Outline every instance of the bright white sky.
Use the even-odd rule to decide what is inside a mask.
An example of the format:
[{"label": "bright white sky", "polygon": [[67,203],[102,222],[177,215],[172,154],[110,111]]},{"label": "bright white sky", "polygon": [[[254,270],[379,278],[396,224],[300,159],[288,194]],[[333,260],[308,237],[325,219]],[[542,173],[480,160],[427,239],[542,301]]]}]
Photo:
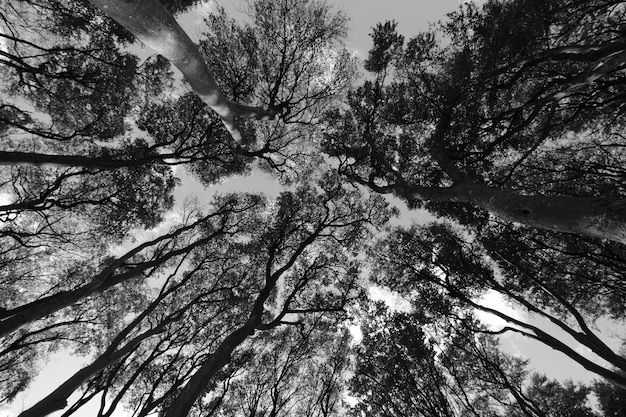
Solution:
[{"label": "bright white sky", "polygon": [[[428,23],[444,19],[446,14],[458,8],[463,0],[328,0],[328,3],[341,10],[345,10],[350,18],[350,30],[347,48],[358,52],[359,58],[365,58],[371,44],[369,36],[371,29],[376,23],[394,19],[398,22],[398,31],[408,39],[420,31],[428,29]],[[510,335],[502,338],[503,348],[509,352],[532,357],[531,365],[538,371],[547,373],[552,378],[568,378],[590,380],[592,376],[578,365],[566,359],[563,355],[553,351],[538,343],[516,335]],[[67,355],[58,354],[51,357],[51,363],[41,371],[41,376],[24,395],[20,395],[9,408],[0,406],[0,417],[9,417],[15,415],[46,395],[55,387],[84,365],[84,359],[68,358]],[[192,38],[197,40],[203,15],[211,12],[213,5],[209,0],[197,10],[181,16],[178,20]],[[500,298],[489,295],[483,301],[487,304],[496,308],[500,307],[508,313],[513,312],[519,319],[525,315],[515,311]],[[242,191],[250,191],[250,179],[232,179],[231,184],[225,183],[218,188],[242,188]],[[218,0],[227,10],[235,14],[242,9],[242,0]],[[94,402],[93,406],[86,406],[80,411],[73,415],[77,417],[90,417],[96,414],[97,406]],[[484,321],[498,324],[486,316],[482,316]],[[177,194],[182,196],[187,190],[180,189]],[[124,413],[115,413],[116,417],[124,416]],[[151,55],[151,51],[145,50],[146,56]],[[406,210],[401,210],[404,216],[408,214]],[[259,190],[258,185],[254,185],[254,189]],[[56,413],[51,416],[58,416],[62,413]]]}]

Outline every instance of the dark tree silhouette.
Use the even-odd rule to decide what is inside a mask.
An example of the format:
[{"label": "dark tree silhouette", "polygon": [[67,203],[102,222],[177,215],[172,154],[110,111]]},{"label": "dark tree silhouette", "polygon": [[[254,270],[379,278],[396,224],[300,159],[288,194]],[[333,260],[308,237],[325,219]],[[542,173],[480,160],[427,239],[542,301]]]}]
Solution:
[{"label": "dark tree silhouette", "polygon": [[337,110],[329,116],[326,150],[339,158],[342,172],[353,182],[361,183],[378,193],[392,193],[414,205],[422,204],[443,213],[471,212],[476,225],[487,214],[531,227],[626,242],[623,178],[622,106],[624,69],[626,54],[624,33],[619,28],[625,17],[618,1],[489,1],[482,7],[468,4],[433,31],[420,34],[403,46],[403,38],[396,34],[395,23],[378,24],[373,33],[374,46],[365,65],[376,77],[353,92],[348,109]]},{"label": "dark tree silhouette", "polygon": [[[626,53],[626,7],[618,0],[494,0],[465,4],[445,20],[406,42],[393,21],[377,24],[372,33],[373,47],[363,65],[368,74],[354,89],[357,59],[342,46],[348,31],[348,16],[320,0],[247,0],[244,20],[233,19],[219,6],[207,17],[196,45],[172,17],[197,5],[198,1],[4,0],[0,8],[0,156],[0,402],[12,401],[26,388],[50,354],[59,351],[87,357],[86,365],[58,386],[41,393],[23,416],[70,415],[99,400],[98,417],[111,417],[123,407],[134,416],[321,416],[344,415],[502,416],[621,415],[626,359],[594,330],[596,318],[625,319],[626,226],[624,116]],[[531,373],[526,360],[499,351],[498,335],[511,332],[532,338],[560,352],[603,379],[590,386]],[[283,188],[276,198],[243,193],[176,202],[182,178],[194,178],[198,194],[213,194],[211,187],[237,176],[256,174],[269,171]],[[391,212],[381,194],[395,194],[409,205],[437,216],[435,224],[388,227]],[[493,293],[559,328],[563,337],[484,303],[480,296]],[[395,311],[367,297],[372,285],[384,286],[410,305],[410,311]],[[488,312],[506,321],[502,328],[486,327],[475,316],[476,311]],[[158,53],[142,61],[131,52],[142,46]],[[349,338],[349,326],[360,325],[364,338]],[[592,394],[598,399],[598,413],[588,406]],[[169,65],[180,69],[185,80],[178,80]],[[588,348],[596,358],[580,354],[578,347]]]}]

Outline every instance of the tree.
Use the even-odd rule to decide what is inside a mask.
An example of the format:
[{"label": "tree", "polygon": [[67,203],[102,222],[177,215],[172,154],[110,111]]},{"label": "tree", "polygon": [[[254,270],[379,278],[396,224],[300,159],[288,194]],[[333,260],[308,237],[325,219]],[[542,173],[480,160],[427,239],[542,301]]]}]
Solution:
[{"label": "tree", "polygon": [[514,262],[500,263],[501,259],[488,257],[492,254],[482,246],[480,240],[464,236],[449,225],[441,223],[407,229],[399,228],[381,241],[373,253],[376,260],[374,277],[375,282],[419,300],[424,300],[440,292],[464,306],[493,314],[509,323],[501,329],[489,332],[494,334],[514,332],[539,341],[564,354],[587,369],[620,386],[626,386],[623,375],[600,361],[588,359],[576,351],[567,340],[563,340],[537,326],[480,303],[477,299],[488,290],[497,292],[505,299],[517,303],[529,312],[545,318],[557,326],[575,341],[586,347],[617,369],[622,370],[626,367],[626,359],[600,339],[590,324],[589,318],[576,307],[575,294],[570,294],[567,288],[553,288],[550,279],[544,279],[539,270],[527,270]]},{"label": "tree", "polygon": [[[222,200],[209,215],[188,214],[180,226],[125,248],[120,254],[105,256],[115,244],[130,236],[132,229],[157,227],[173,204],[172,191],[177,183],[170,166],[183,165],[208,185],[230,175],[248,171],[257,158],[281,173],[295,154],[311,152],[294,150],[293,142],[306,140],[304,130],[314,134],[313,121],[340,92],[351,78],[351,59],[338,48],[345,33],[345,18],[319,2],[286,2],[279,8],[266,8],[262,2],[253,4],[254,25],[239,30],[223,13],[209,24],[211,30],[227,25],[231,31],[255,35],[255,44],[267,54],[282,54],[285,60],[279,71],[255,58],[257,66],[252,69],[263,81],[251,95],[292,102],[277,105],[293,127],[245,124],[245,129],[263,142],[257,150],[236,144],[220,127],[219,120],[192,94],[171,94],[172,80],[164,58],[149,58],[142,66],[120,47],[133,40],[133,36],[83,2],[67,4],[30,1],[2,5],[3,19],[10,23],[2,37],[9,41],[1,63],[10,69],[6,90],[18,93],[20,98],[2,105],[1,134],[6,141],[0,157],[3,165],[3,191],[10,201],[0,208],[7,225],[0,236],[10,244],[2,255],[4,300],[1,328],[4,335],[1,366],[8,371],[1,387],[9,399],[25,387],[45,349],[89,349],[85,331],[102,332],[105,341],[93,363],[43,400],[34,410],[51,410],[62,406],[68,395],[85,383],[88,388],[80,401],[67,412],[71,413],[87,399],[102,392],[114,394],[111,412],[148,369],[157,377],[150,400],[140,401],[147,413],[174,398],[204,358],[202,351],[212,345],[181,338],[182,327],[153,316],[167,304],[167,298],[150,307],[144,293],[146,286],[174,266],[182,269],[192,254],[231,235],[244,236],[259,200],[243,196]],[[166,359],[158,346],[170,344],[185,351],[192,343],[200,343],[196,358],[192,354],[185,371],[172,380],[164,394],[152,364]],[[304,306],[301,311],[283,311],[283,315],[324,312],[323,303],[334,297],[298,299],[303,287],[298,286],[284,307]],[[275,51],[268,45],[274,40],[266,30],[286,19],[298,19],[299,31],[284,32],[281,47]],[[245,312],[238,309],[221,324],[236,331]],[[131,323],[119,305],[131,299],[132,310],[143,319]],[[228,89],[235,87],[247,74],[228,79],[219,73],[218,81]],[[333,53],[334,70],[328,71],[329,63],[313,59],[318,52]],[[211,54],[210,37],[224,34],[215,29],[203,46],[204,54]],[[134,356],[145,347],[151,359],[144,363]],[[311,270],[321,274],[327,267],[321,259]],[[240,64],[234,60],[231,67],[221,66],[221,70],[239,72]],[[118,389],[115,382],[128,374],[130,383]],[[33,254],[48,260],[30,267]],[[34,34],[23,21],[46,30]],[[345,275],[353,274],[351,267],[346,265]],[[113,303],[117,308],[107,310],[107,303]],[[169,6],[187,7],[187,2]],[[163,369],[173,369],[176,360]],[[229,364],[221,361],[218,370]],[[358,222],[348,226],[358,230]],[[268,286],[266,298],[274,284]]]},{"label": "tree", "polygon": [[597,397],[599,403],[599,407],[603,414],[601,415],[608,417],[618,416],[624,412],[626,401],[626,396],[625,398],[626,391],[620,388],[602,381],[595,381],[592,387],[594,395]]},{"label": "tree", "polygon": [[[83,344],[90,346],[89,339],[97,332],[103,332],[104,339],[119,325],[127,321],[126,316],[136,310],[139,316],[148,292],[145,284],[177,265],[179,269],[194,252],[230,236],[245,232],[255,220],[254,212],[262,202],[259,198],[251,196],[229,196],[215,202],[215,210],[207,215],[191,213],[184,224],[154,239],[141,243],[120,256],[94,260],[99,263],[81,261],[58,272],[59,276],[51,274],[38,277],[43,283],[30,282],[29,292],[19,291],[26,285],[20,281],[6,283],[9,289],[12,284],[14,297],[6,299],[6,307],[0,314],[0,326],[3,337],[3,348],[0,353],[1,363],[5,365],[31,357],[33,362],[23,370],[17,367],[12,370],[32,374],[34,365],[45,352],[44,347],[51,350],[58,347],[59,342],[66,342],[80,350]],[[135,323],[127,333],[140,323]],[[122,342],[122,337],[113,347]]]},{"label": "tree", "polygon": [[[186,415],[202,394],[207,381],[228,363],[234,350],[257,330],[268,330],[292,321],[287,316],[328,311],[342,311],[354,286],[359,272],[346,263],[345,253],[341,249],[357,244],[366,232],[361,226],[365,223],[379,224],[384,218],[379,201],[372,206],[360,204],[356,192],[347,192],[336,178],[326,177],[319,185],[325,192],[319,196],[304,188],[295,194],[287,193],[281,198],[276,218],[265,233],[265,240],[270,239],[266,254],[263,252],[264,278],[259,292],[242,324],[227,336],[217,348],[200,366],[168,407],[166,415]],[[284,290],[284,299],[280,301],[275,312],[268,314],[264,313],[264,303],[272,299],[278,282],[294,266],[296,273],[287,279],[287,286]],[[313,251],[309,259],[299,265],[298,258],[308,252],[314,243],[321,246],[318,253]],[[337,281],[337,288],[331,287],[331,280],[338,276],[344,278]]]},{"label": "tree", "polygon": [[[36,245],[40,236],[61,235],[58,244],[70,234],[74,234],[77,245],[80,231],[108,238],[121,239],[134,227],[153,227],[159,222],[164,211],[172,207],[173,199],[171,194],[176,182],[167,166],[151,166],[125,165],[117,171],[103,172],[93,164],[56,164],[49,160],[20,159],[20,155],[36,155],[49,153],[95,155],[116,147],[118,142],[126,142],[127,121],[135,107],[162,94],[171,82],[162,60],[149,60],[140,67],[136,58],[116,44],[114,34],[107,33],[111,22],[97,26],[92,23],[99,19],[83,2],[70,3],[29,1],[3,3],[0,13],[5,24],[1,35],[4,46],[0,64],[7,71],[1,87],[3,94],[0,113],[0,136],[3,142],[3,166],[1,174],[3,200],[0,210],[1,216],[13,222],[3,229],[3,240],[10,245],[12,239],[19,244]],[[76,20],[69,20],[71,5],[76,15]],[[149,195],[142,190],[153,190]]]},{"label": "tree", "polygon": [[158,0],[138,3],[128,3],[120,1],[112,2],[95,0],[91,3],[102,10],[140,39],[140,40],[173,63],[183,74],[196,94],[213,110],[219,115],[228,130],[237,142],[243,142],[243,135],[235,121],[236,116],[252,117],[273,119],[278,114],[280,109],[272,108],[268,110],[247,106],[227,100],[217,85],[212,74],[205,63],[197,48],[163,5]]},{"label": "tree", "polygon": [[[395,23],[378,24],[373,33],[374,46],[365,65],[377,77],[354,91],[347,108],[329,114],[326,151],[339,158],[341,171],[351,180],[380,193],[393,193],[414,206],[421,205],[458,218],[455,212],[471,213],[475,227],[485,222],[486,214],[530,227],[625,242],[622,176],[623,163],[620,107],[625,56],[623,32],[614,25],[624,19],[615,1],[488,1],[481,10],[471,2],[453,15],[435,31],[419,34],[402,48],[403,39],[395,33]],[[446,42],[436,41],[439,34]]]},{"label": "tree", "polygon": [[525,361],[500,352],[497,341],[492,335],[479,335],[462,322],[474,320],[468,312],[457,311],[457,317],[437,317],[434,312],[415,309],[410,313],[392,312],[382,305],[375,305],[369,312],[362,326],[363,341],[356,349],[356,365],[354,375],[350,382],[351,392],[357,399],[357,404],[353,410],[353,415],[385,416],[389,415],[410,416],[480,416],[484,415],[505,416],[514,415],[545,416],[548,409],[539,406],[524,386],[527,373]]},{"label": "tree", "polygon": [[[259,216],[263,207],[248,207],[231,230],[223,234],[226,238],[198,239],[199,244],[173,251],[183,256],[153,301],[138,310],[136,315],[119,317],[119,334],[108,332],[111,341],[101,347],[100,356],[39,403],[24,412],[24,416],[46,414],[64,407],[66,398],[82,384],[99,375],[107,367],[116,367],[121,360],[132,360],[118,369],[106,387],[101,382],[92,384],[97,393],[104,389],[116,396],[141,391],[141,397],[133,401],[142,416],[159,409],[164,413],[187,415],[195,402],[205,395],[209,386],[229,365],[238,347],[244,344],[256,331],[267,331],[286,325],[301,327],[308,332],[307,327],[329,314],[341,314],[350,300],[359,293],[356,284],[358,269],[349,262],[350,252],[358,247],[360,240],[369,232],[363,227],[366,222],[378,225],[386,220],[384,205],[380,200],[360,200],[357,191],[345,191],[336,178],[328,177],[320,184],[323,192],[319,193],[307,186],[281,195],[274,209],[259,219],[250,213],[256,211]],[[184,339],[178,341],[179,347],[174,349],[170,340],[176,334]],[[178,365],[181,375],[177,377],[166,370]],[[190,261],[192,265],[186,274],[178,272]],[[178,358],[163,356],[179,348]],[[162,374],[157,364],[162,361],[168,366]],[[249,233],[249,240],[240,242],[242,233]],[[142,384],[156,384],[153,388],[139,389]],[[243,221],[250,228],[246,232],[241,225]],[[178,332],[179,325],[185,328],[184,334]],[[153,392],[148,399],[143,395],[147,392]],[[166,339],[159,339],[162,332]]]},{"label": "tree", "polygon": [[550,380],[546,377],[538,374],[533,374],[528,389],[528,395],[544,409],[549,411],[546,415],[554,416],[589,417],[593,417],[597,415],[587,403],[587,396],[591,390],[589,387],[574,384],[571,380],[566,381],[562,384],[555,380]]},{"label": "tree", "polygon": [[[233,415],[326,416],[350,413],[343,402],[352,358],[356,364],[350,387],[357,400],[353,415],[457,415],[594,416],[586,401],[593,389],[605,413],[618,412],[619,391],[600,382],[592,387],[528,375],[525,361],[499,351],[497,335],[515,331],[556,349],[616,386],[626,387],[626,359],[595,334],[593,319],[603,316],[624,319],[624,207],[623,100],[626,9],[616,0],[507,0],[465,5],[439,26],[404,43],[393,21],[376,26],[365,68],[375,77],[344,97],[355,74],[355,60],[341,45],[347,31],[347,16],[316,0],[249,0],[246,21],[233,20],[220,7],[205,20],[206,29],[195,46],[171,15],[197,2],[9,0],[0,5],[0,64],[9,76],[0,84],[0,223],[0,335],[0,399],[11,400],[25,387],[48,352],[64,349],[91,357],[85,366],[22,414],[43,415],[59,410],[68,417],[93,399],[100,398],[99,416],[110,416],[122,406],[137,416]],[[243,194],[220,196],[209,207],[184,206],[181,221],[171,221],[178,170],[184,169],[207,187],[235,175],[267,170],[288,187],[275,199]],[[402,229],[382,228],[390,214],[380,194],[392,193],[451,221]],[[599,358],[585,358],[567,340],[477,301],[490,291],[550,321]],[[373,283],[390,287],[413,304],[410,313],[390,312],[366,298],[364,290]],[[365,310],[363,343],[352,345],[346,333],[346,319]],[[509,322],[501,330],[484,327],[473,315],[475,309],[491,313]],[[136,39],[160,53],[142,63],[127,50]],[[176,87],[168,63],[180,68],[189,86]],[[328,161],[319,148],[338,160],[338,173],[324,171]],[[377,235],[368,253],[364,246]]]},{"label": "tree", "polygon": [[569,380],[561,383],[536,373],[530,375],[526,360],[500,352],[498,340],[491,334],[479,332],[486,329],[477,322],[468,309],[456,307],[445,316],[441,312],[452,307],[441,305],[419,310],[417,303],[411,312],[391,311],[381,303],[372,307],[362,322],[363,342],[355,348],[356,364],[354,374],[350,382],[351,394],[358,398],[352,414],[378,416],[396,415],[419,416],[522,416],[531,417],[584,416],[593,417],[597,416],[588,403],[592,388]]},{"label": "tree", "polygon": [[357,405],[353,411],[353,415],[360,415],[365,412],[369,415],[378,416],[392,415],[403,416],[417,415],[422,416],[456,416],[456,404],[450,394],[445,376],[435,363],[436,354],[434,346],[430,344],[424,331],[417,325],[415,318],[407,315],[386,313],[384,310],[375,312],[371,320],[364,327],[362,344],[356,349],[357,353],[355,375],[351,381],[351,395],[358,397]]},{"label": "tree", "polygon": [[292,326],[261,334],[265,343],[255,343],[256,347],[242,353],[251,357],[224,387],[208,404],[210,411],[207,415],[226,416],[248,416],[263,415],[277,417],[282,416],[299,415],[309,417],[334,415],[338,412],[341,399],[344,373],[348,365],[348,336],[345,331],[336,333],[334,324],[322,318],[314,323],[312,327],[303,332]]}]

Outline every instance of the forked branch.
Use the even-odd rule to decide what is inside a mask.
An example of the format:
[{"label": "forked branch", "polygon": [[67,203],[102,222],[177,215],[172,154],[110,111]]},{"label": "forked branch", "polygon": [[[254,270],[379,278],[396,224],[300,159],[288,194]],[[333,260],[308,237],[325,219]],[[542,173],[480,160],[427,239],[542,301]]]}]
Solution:
[{"label": "forked branch", "polygon": [[205,62],[198,48],[163,5],[157,0],[88,0],[95,6],[124,27],[145,44],[170,61],[181,71],[193,90],[211,109],[217,113],[235,141],[241,145],[245,143],[244,136],[236,121],[236,117],[251,117],[261,120],[272,120],[284,109],[280,106],[273,106],[267,109],[241,104],[228,100],[218,87],[212,74]]}]

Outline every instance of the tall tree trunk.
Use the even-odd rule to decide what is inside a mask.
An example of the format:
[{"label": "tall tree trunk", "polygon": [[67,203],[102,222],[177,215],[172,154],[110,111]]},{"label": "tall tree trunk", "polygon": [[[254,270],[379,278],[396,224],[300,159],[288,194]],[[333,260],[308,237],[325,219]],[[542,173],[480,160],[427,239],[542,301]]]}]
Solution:
[{"label": "tall tree trunk", "polygon": [[90,169],[107,169],[130,168],[145,165],[149,163],[160,162],[164,159],[176,156],[174,155],[150,155],[136,159],[120,159],[105,157],[95,157],[76,155],[45,154],[29,152],[7,151],[0,151],[0,165],[19,166],[48,167],[56,168],[59,167],[80,167]]},{"label": "tall tree trunk", "polygon": [[165,417],[182,417],[187,416],[193,405],[202,394],[207,385],[217,372],[230,363],[234,351],[250,336],[254,334],[256,328],[261,322],[261,318],[264,311],[264,303],[269,297],[279,278],[286,269],[282,268],[268,276],[265,285],[255,301],[250,313],[244,324],[232,332],[222,341],[213,354],[203,362],[168,408]]},{"label": "tall tree trunk", "polygon": [[275,288],[280,277],[293,266],[298,258],[310,244],[312,244],[327,225],[320,225],[316,230],[301,242],[283,266],[272,273],[270,272],[274,257],[272,254],[266,266],[266,279],[265,284],[256,299],[244,324],[228,335],[220,344],[214,353],[206,359],[172,402],[164,417],[185,417],[206,388],[207,385],[217,372],[230,363],[233,351],[258,329],[269,330],[282,324],[279,320],[273,320],[268,324],[262,326],[262,316],[265,309],[264,304],[268,299]]},{"label": "tall tree trunk", "polygon": [[590,197],[549,196],[539,195],[524,195],[500,190],[478,183],[459,181],[449,188],[396,185],[385,187],[370,186],[375,190],[388,193],[392,192],[401,197],[407,198],[445,202],[472,203],[502,219],[532,227],[611,240],[626,244],[626,200]]},{"label": "tall tree trunk", "polygon": [[179,311],[162,320],[157,326],[134,337],[122,347],[118,348],[122,341],[138,326],[143,322],[145,318],[155,310],[165,298],[182,286],[186,279],[163,292],[140,314],[113,339],[107,349],[90,364],[74,374],[51,393],[34,405],[20,414],[19,417],[37,417],[44,416],[63,409],[67,406],[67,399],[83,384],[93,376],[107,367],[112,365],[133,352],[145,340],[164,331],[167,325],[177,320],[183,311],[189,308],[192,303],[186,305]]},{"label": "tall tree trunk", "polygon": [[159,237],[151,241],[141,244],[115,260],[112,264],[96,276],[90,282],[72,290],[62,291],[50,296],[43,297],[24,305],[7,310],[0,313],[0,337],[8,335],[23,326],[29,323],[47,316],[63,309],[90,295],[102,292],[124,281],[141,276],[144,271],[162,265],[169,260],[189,252],[195,248],[203,245],[223,234],[224,230],[220,229],[179,249],[175,249],[165,253],[158,257],[142,263],[132,269],[115,274],[116,270],[127,260],[146,249],[157,245],[169,239],[174,239],[184,232],[194,228],[217,214],[213,213],[189,225],[180,228],[168,234]]},{"label": "tall tree trunk", "polygon": [[183,74],[193,90],[206,104],[218,114],[235,141],[240,144],[244,143],[243,134],[235,121],[235,117],[253,117],[259,119],[273,119],[276,115],[278,110],[272,108],[265,110],[261,108],[241,104],[228,100],[219,89],[199,50],[172,16],[158,0],[88,0],[95,6],[123,26],[140,40],[173,63]]},{"label": "tall tree trunk", "polygon": [[56,411],[63,410],[67,405],[67,399],[84,383],[91,377],[111,365],[115,363],[138,347],[141,342],[150,337],[160,332],[163,327],[159,327],[146,332],[134,338],[130,341],[120,350],[108,350],[97,358],[96,360],[86,367],[81,369],[63,383],[51,393],[43,399],[28,409],[22,412],[18,417],[40,417],[48,415]]},{"label": "tall tree trunk", "polygon": [[245,325],[239,328],[227,336],[225,340],[221,343],[213,354],[206,360],[202,364],[168,408],[165,415],[167,417],[183,417],[187,416],[193,405],[202,394],[208,384],[215,375],[220,370],[230,363],[232,354],[238,346],[254,333],[254,324],[249,320]]}]

